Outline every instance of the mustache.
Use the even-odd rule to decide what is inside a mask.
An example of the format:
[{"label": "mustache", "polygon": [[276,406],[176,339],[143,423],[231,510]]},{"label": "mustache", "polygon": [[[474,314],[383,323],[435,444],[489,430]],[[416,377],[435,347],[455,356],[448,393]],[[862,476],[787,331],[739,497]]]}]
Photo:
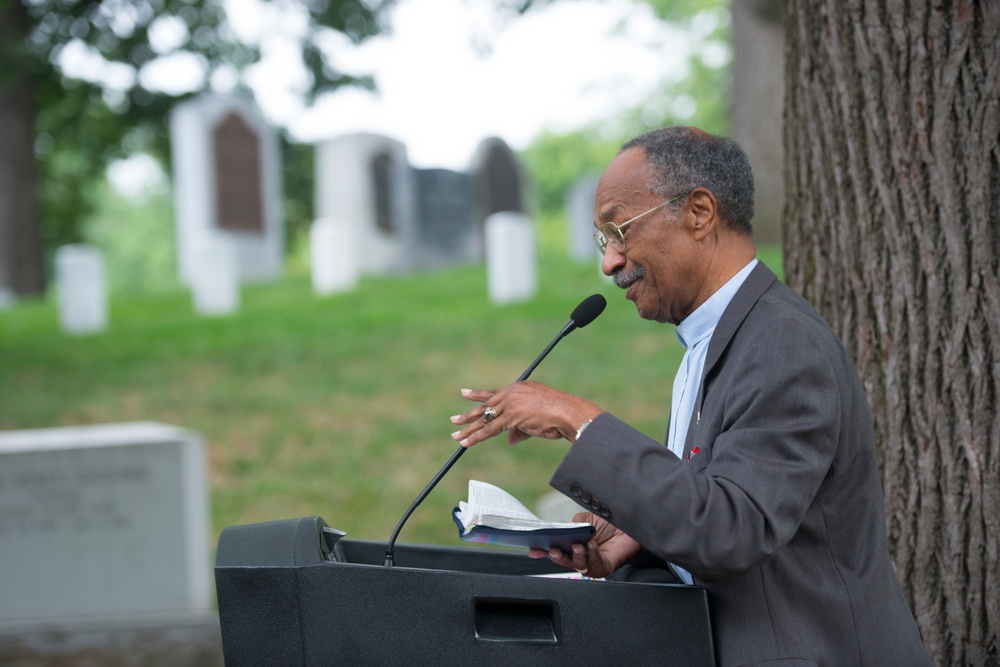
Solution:
[{"label": "mustache", "polygon": [[631,270],[627,272],[624,268],[620,269],[613,274],[613,281],[616,286],[620,288],[626,288],[634,282],[644,276],[646,271],[642,265],[637,265]]}]

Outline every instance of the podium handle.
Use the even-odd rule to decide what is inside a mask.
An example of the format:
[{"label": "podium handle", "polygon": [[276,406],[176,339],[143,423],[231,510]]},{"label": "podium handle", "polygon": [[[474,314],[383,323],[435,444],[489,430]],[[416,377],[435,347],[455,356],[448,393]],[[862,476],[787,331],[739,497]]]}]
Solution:
[{"label": "podium handle", "polygon": [[523,599],[510,599],[474,599],[473,622],[475,640],[483,642],[521,644],[532,644],[555,645],[560,644],[560,634],[558,604],[553,600],[528,601]]}]

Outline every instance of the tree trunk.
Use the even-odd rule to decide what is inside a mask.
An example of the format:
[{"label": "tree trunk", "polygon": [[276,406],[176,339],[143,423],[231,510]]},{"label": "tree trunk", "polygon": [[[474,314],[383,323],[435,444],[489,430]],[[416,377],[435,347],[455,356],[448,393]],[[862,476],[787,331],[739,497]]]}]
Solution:
[{"label": "tree trunk", "polygon": [[29,296],[43,293],[45,286],[39,205],[36,190],[37,183],[34,148],[34,117],[35,107],[31,77],[28,67],[11,66],[12,44],[23,44],[30,25],[24,4],[15,0],[0,10],[0,40],[5,41],[6,71],[0,74],[0,302],[5,291],[18,296]]},{"label": "tree trunk", "polygon": [[1000,2],[977,0],[786,0],[786,155],[785,268],[788,281],[822,311],[851,352],[872,406],[880,453],[891,554],[928,649],[940,665],[999,665],[1000,659],[1000,310]]}]

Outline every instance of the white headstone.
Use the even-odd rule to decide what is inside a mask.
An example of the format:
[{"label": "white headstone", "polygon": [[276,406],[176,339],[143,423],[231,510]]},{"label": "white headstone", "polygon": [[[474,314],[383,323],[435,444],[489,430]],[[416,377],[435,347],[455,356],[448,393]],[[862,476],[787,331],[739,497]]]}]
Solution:
[{"label": "white headstone", "polygon": [[192,254],[194,261],[193,273],[191,277],[191,288],[195,311],[202,315],[230,315],[238,309],[240,293],[239,276],[236,253],[230,240],[223,237],[206,235]]},{"label": "white headstone", "polygon": [[362,249],[360,256],[362,274],[380,275],[396,271],[409,263],[402,253],[411,247],[417,235],[414,225],[414,207],[413,180],[405,145],[394,139],[376,134],[358,133],[339,137],[322,142],[316,147],[315,208],[317,219],[333,219],[355,226]]},{"label": "white headstone", "polygon": [[310,228],[310,259],[313,291],[319,295],[325,295],[352,290],[358,283],[361,271],[361,251],[359,235],[356,226],[346,221],[327,218],[316,220]]},{"label": "white headstone", "polygon": [[103,331],[107,327],[108,313],[108,301],[103,259],[98,249],[86,244],[72,244],[62,246],[55,251],[55,269],[57,281],[59,318],[62,329],[70,334],[85,334]]},{"label": "white headstone", "polygon": [[208,500],[202,442],[197,435],[184,429],[148,422],[0,432],[0,621],[51,619],[89,615],[115,615],[175,612],[206,612],[211,606]]},{"label": "white headstone", "polygon": [[278,138],[251,102],[239,97],[219,97],[203,95],[177,105],[171,112],[170,124],[173,165],[173,186],[177,236],[177,252],[181,281],[190,286],[195,276],[203,236],[212,235],[229,239],[235,251],[239,279],[244,280],[265,280],[281,275],[284,258],[284,234]]},{"label": "white headstone", "polygon": [[566,198],[566,206],[569,234],[569,249],[572,258],[582,261],[591,261],[601,256],[593,238],[595,230],[594,223],[594,206],[598,177],[591,175],[579,179],[571,188]]},{"label": "white headstone", "polygon": [[17,297],[14,291],[7,287],[0,285],[0,312],[6,311],[12,309],[17,302]]},{"label": "white headstone", "polygon": [[526,214],[509,212],[491,214],[485,221],[485,243],[487,270],[488,291],[490,300],[497,304],[528,300],[534,297],[537,288],[536,269],[536,256],[534,232],[531,220]]}]

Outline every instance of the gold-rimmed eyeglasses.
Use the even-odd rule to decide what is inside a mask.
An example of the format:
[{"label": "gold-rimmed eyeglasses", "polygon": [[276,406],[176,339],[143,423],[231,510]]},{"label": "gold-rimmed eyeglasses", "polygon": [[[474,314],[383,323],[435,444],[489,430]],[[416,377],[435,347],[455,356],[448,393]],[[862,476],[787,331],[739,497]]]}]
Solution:
[{"label": "gold-rimmed eyeglasses", "polygon": [[603,255],[609,245],[618,253],[623,253],[626,249],[626,243],[622,231],[627,226],[636,221],[685,196],[688,193],[683,193],[675,196],[619,225],[612,222],[604,223],[594,234],[594,238],[599,249]]}]

